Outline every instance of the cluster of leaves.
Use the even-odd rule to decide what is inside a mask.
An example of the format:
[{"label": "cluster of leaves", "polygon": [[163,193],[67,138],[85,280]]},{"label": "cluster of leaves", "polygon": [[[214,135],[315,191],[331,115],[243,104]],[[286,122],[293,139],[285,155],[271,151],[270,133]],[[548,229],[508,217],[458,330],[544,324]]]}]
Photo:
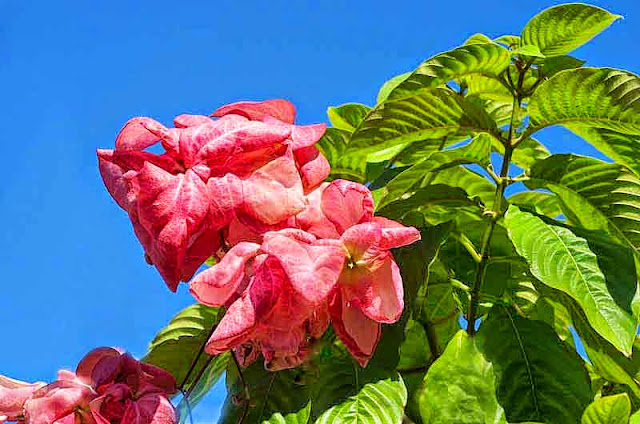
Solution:
[{"label": "cluster of leaves", "polygon": [[[640,310],[638,279],[640,264],[640,160],[640,77],[624,70],[583,67],[584,61],[567,55],[620,18],[600,8],[581,4],[566,4],[547,9],[528,22],[520,36],[489,37],[477,33],[461,46],[426,60],[415,71],[394,77],[381,88],[374,108],[354,103],[328,109],[331,125],[318,145],[331,164],[332,178],[345,178],[365,184],[373,190],[377,214],[421,229],[422,241],[394,252],[401,269],[408,306],[400,322],[385,328],[376,353],[366,368],[360,370],[331,332],[325,334],[311,361],[296,369],[270,373],[257,364],[242,371],[227,355],[207,357],[201,347],[218,318],[218,311],[198,304],[180,313],[152,342],[146,361],[166,368],[184,384],[183,417],[226,371],[228,393],[220,422],[400,424],[403,420],[421,424],[534,422],[552,424],[578,423],[593,424],[640,423],[640,389],[640,357],[636,335]],[[553,154],[534,136],[544,127],[564,126],[609,157],[610,161],[570,154]],[[582,341],[588,359],[577,354],[573,334]],[[523,188],[507,197],[506,188],[517,183]],[[459,318],[466,318],[466,331],[460,330]]]}]

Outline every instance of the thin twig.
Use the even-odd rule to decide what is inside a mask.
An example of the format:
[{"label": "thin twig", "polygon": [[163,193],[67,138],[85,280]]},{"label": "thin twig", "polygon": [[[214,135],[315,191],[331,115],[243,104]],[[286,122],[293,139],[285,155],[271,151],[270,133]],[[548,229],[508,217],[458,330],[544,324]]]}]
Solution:
[{"label": "thin twig", "polygon": [[238,424],[242,424],[248,415],[250,403],[250,395],[249,390],[247,385],[240,365],[234,352],[232,350],[231,355],[237,370],[241,383],[243,386],[243,390],[245,398],[244,400],[245,404],[242,416],[238,422]]}]

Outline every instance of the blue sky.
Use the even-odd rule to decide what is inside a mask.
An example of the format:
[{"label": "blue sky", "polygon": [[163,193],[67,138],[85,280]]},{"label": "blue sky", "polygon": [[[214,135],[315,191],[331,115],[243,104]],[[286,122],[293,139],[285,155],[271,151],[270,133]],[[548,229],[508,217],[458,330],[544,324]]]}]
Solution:
[{"label": "blue sky", "polygon": [[[27,380],[51,380],[58,368],[72,368],[89,349],[102,345],[118,345],[140,356],[153,336],[173,314],[193,301],[184,286],[177,295],[169,292],[154,269],[146,265],[125,213],[114,204],[101,183],[96,164],[95,149],[112,147],[117,132],[127,119],[140,115],[151,116],[167,124],[179,113],[209,113],[222,104],[244,99],[288,98],[297,105],[300,123],[325,122],[327,106],[351,102],[373,104],[379,86],[391,76],[410,70],[427,57],[458,45],[476,31],[492,36],[519,32],[529,18],[555,1],[478,1],[414,1],[194,1],[186,2],[113,0],[109,2],[2,0],[0,4],[0,77],[4,102],[0,104],[5,174],[0,189],[0,265],[4,277],[0,291],[3,313],[0,373]],[[635,0],[591,2],[626,17],[574,54],[594,66],[610,66],[639,72],[640,7]],[[564,131],[550,130],[540,137],[556,152],[574,151],[593,155],[594,150]],[[213,422],[223,395],[218,389],[193,416],[201,423]]]}]

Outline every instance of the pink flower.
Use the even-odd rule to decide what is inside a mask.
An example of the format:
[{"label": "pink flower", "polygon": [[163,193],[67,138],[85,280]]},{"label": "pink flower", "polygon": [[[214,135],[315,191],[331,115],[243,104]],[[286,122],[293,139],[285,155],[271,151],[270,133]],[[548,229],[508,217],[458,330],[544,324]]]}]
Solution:
[{"label": "pink flower", "polygon": [[[316,140],[295,144],[291,139],[295,126],[276,120],[265,122],[253,121],[243,116],[232,114],[214,121],[208,117],[195,115],[181,115],[175,118],[175,128],[168,128],[149,118],[134,118],[128,122],[117,137],[115,150],[98,150],[100,170],[107,189],[119,205],[129,213],[136,235],[144,247],[147,260],[156,266],[171,290],[176,291],[179,281],[188,281],[203,262],[217,251],[221,244],[220,230],[226,227],[236,215],[248,225],[258,228],[274,226],[304,209],[303,181],[307,181],[319,168],[318,156],[307,150]],[[167,153],[158,155],[143,150],[160,142]],[[304,178],[300,176],[299,165],[305,168]]]},{"label": "pink flower", "polygon": [[336,332],[345,345],[362,366],[366,365],[374,351],[380,334],[380,323],[395,323],[400,317],[404,308],[402,280],[399,269],[389,249],[410,244],[420,239],[420,232],[412,227],[408,227],[384,218],[374,218],[369,222],[355,225],[346,230],[340,238],[348,252],[347,263],[340,276],[334,297],[330,302],[329,312]]},{"label": "pink flower", "polygon": [[306,357],[305,351],[309,343],[309,338],[319,337],[329,323],[323,310],[343,268],[345,256],[345,249],[338,240],[318,240],[312,235],[296,229],[287,229],[279,231],[266,233],[262,244],[242,242],[233,247],[219,263],[197,275],[190,285],[190,289],[199,302],[213,306],[228,305],[228,310],[207,344],[206,351],[214,355],[237,347],[246,359],[250,357],[255,359],[257,350],[261,350],[268,368],[276,368],[294,366]]},{"label": "pink flower", "polygon": [[323,135],[326,129],[326,124],[302,125],[294,125],[296,111],[294,106],[288,101],[281,99],[274,99],[261,102],[245,101],[233,103],[222,107],[213,112],[212,116],[218,117],[229,116],[243,116],[254,121],[287,125],[291,130],[290,138],[297,168],[301,174],[304,187],[307,192],[312,191],[326,179],[330,172],[329,163],[314,145]]},{"label": "pink flower", "polygon": [[139,362],[129,355],[112,348],[103,347],[89,352],[79,363],[75,373],[63,370],[59,372],[58,380],[50,384],[40,383],[33,384],[23,383],[0,376],[0,415],[2,422],[9,420],[34,424],[177,424],[176,412],[167,397],[177,391],[173,377],[165,371],[153,366]]},{"label": "pink flower", "polygon": [[8,378],[0,375],[0,423],[7,421],[18,421],[22,419],[24,414],[23,408],[26,401],[31,398],[36,391],[45,385],[45,383],[28,383]]}]

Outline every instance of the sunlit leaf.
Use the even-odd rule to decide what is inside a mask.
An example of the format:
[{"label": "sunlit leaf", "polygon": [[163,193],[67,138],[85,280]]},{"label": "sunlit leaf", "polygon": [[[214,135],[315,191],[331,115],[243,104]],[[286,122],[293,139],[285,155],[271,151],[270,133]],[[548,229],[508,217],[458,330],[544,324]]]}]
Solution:
[{"label": "sunlit leaf", "polygon": [[587,407],[582,417],[581,424],[622,424],[628,422],[631,410],[631,403],[626,393],[603,397],[596,400]]},{"label": "sunlit leaf", "polygon": [[587,240],[576,235],[566,228],[545,223],[542,219],[526,212],[521,211],[515,206],[510,206],[504,221],[509,235],[519,254],[527,260],[533,275],[545,284],[568,294],[579,303],[594,329],[623,353],[630,354],[636,331],[636,323],[631,314],[618,304],[609,290],[605,277],[600,269],[596,255],[590,249]]},{"label": "sunlit leaf", "polygon": [[521,45],[525,46],[532,45],[538,47],[541,53],[547,56],[556,56],[565,54],[584,44],[605,29],[621,16],[612,14],[605,10],[591,5],[573,3],[554,6],[543,11],[530,20],[526,25],[521,35]]},{"label": "sunlit leaf", "polygon": [[402,98],[411,95],[420,90],[436,87],[454,79],[470,74],[498,75],[509,65],[510,57],[509,51],[503,47],[493,42],[482,44],[475,43],[467,44],[447,52],[441,53],[425,61],[406,79],[399,84],[388,96],[390,100]]},{"label": "sunlit leaf", "polygon": [[350,103],[339,106],[328,108],[327,113],[330,121],[334,128],[336,128],[350,132],[354,131],[364,118],[371,110],[371,108],[365,105],[356,103]]},{"label": "sunlit leaf", "polygon": [[504,412],[496,398],[496,389],[494,369],[491,363],[486,360],[483,354],[479,351],[474,338],[470,338],[464,331],[460,330],[449,343],[443,354],[435,361],[426,374],[420,399],[420,410],[423,424],[506,424]]}]

